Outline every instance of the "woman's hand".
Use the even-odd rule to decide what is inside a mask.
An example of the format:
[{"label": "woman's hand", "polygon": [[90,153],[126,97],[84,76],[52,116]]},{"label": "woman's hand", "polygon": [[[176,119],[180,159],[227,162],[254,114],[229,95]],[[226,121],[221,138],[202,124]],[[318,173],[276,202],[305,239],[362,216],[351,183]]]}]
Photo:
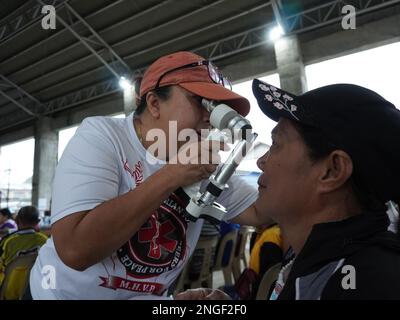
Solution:
[{"label": "woman's hand", "polygon": [[200,141],[202,142],[188,143],[181,148],[176,156],[171,159],[168,164],[161,170],[168,172],[172,180],[176,181],[177,184],[182,187],[193,184],[209,177],[216,169],[221,162],[221,158],[218,153],[221,150],[228,150],[228,146],[216,141]]},{"label": "woman's hand", "polygon": [[224,292],[220,290],[216,289],[204,288],[199,288],[197,289],[190,289],[180,293],[176,295],[175,300],[231,300],[230,296]]}]

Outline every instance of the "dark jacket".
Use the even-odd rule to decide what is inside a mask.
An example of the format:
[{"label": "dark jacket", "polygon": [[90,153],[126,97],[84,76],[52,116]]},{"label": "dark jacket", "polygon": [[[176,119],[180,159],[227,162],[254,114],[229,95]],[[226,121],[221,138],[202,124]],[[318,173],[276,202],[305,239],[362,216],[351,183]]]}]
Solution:
[{"label": "dark jacket", "polygon": [[288,278],[278,300],[329,299],[400,299],[400,242],[397,234],[387,231],[389,223],[388,216],[384,212],[376,213],[361,214],[339,222],[323,223],[314,226],[303,248],[294,262]]}]

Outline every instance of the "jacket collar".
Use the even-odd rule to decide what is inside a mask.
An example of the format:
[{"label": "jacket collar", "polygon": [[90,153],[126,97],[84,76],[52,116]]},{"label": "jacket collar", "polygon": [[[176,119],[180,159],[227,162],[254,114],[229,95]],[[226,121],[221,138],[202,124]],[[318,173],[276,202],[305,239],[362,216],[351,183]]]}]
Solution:
[{"label": "jacket collar", "polygon": [[[387,229],[389,224],[389,220],[385,212],[366,212],[338,222],[331,222],[314,225],[310,234],[303,248],[296,258],[289,278],[302,276],[313,272],[317,270],[328,262],[350,255],[361,248],[374,242],[387,242],[386,239],[381,238],[377,235],[382,235]],[[394,246],[398,249],[400,249],[399,245],[396,240]]]}]

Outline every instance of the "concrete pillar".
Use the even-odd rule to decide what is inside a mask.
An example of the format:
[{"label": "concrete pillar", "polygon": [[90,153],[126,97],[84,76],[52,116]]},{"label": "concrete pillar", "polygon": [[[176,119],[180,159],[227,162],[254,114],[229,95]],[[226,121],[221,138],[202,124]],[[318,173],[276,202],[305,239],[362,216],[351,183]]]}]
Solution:
[{"label": "concrete pillar", "polygon": [[291,93],[300,94],[307,91],[307,84],[304,66],[299,42],[296,36],[285,36],[276,41],[274,46],[277,66],[277,68],[280,78],[281,89],[285,90]]},{"label": "concrete pillar", "polygon": [[124,112],[126,116],[127,116],[135,110],[136,108],[135,98],[134,89],[133,87],[128,87],[130,88],[126,88],[123,90],[123,94]]},{"label": "concrete pillar", "polygon": [[42,210],[50,209],[50,202],[51,198],[53,181],[58,158],[58,132],[52,129],[52,118],[46,117],[42,117],[35,123],[35,145],[34,164],[32,184],[32,204]]}]

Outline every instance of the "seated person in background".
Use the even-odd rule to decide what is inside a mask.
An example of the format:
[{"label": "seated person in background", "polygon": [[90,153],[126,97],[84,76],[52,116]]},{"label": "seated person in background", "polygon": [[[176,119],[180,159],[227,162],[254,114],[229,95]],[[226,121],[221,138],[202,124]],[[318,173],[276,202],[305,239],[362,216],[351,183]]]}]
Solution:
[{"label": "seated person in background", "polygon": [[282,263],[284,259],[284,253],[287,251],[288,247],[284,244],[281,230],[277,224],[276,224],[262,226],[255,234],[254,243],[251,249],[250,256],[249,267],[244,270],[235,284],[235,289],[240,300],[244,300],[255,299],[262,279],[267,270],[278,263]]},{"label": "seated person in background", "polygon": [[[34,206],[28,206],[20,208],[17,217],[18,231],[10,234],[3,238],[0,243],[0,286],[4,279],[4,273],[6,268],[16,257],[37,252],[42,245],[46,242],[47,238],[44,234],[35,231],[40,220],[39,217],[39,211]],[[23,280],[25,276],[26,270],[15,270],[11,276],[12,278],[7,289],[5,297],[7,299],[18,299],[19,293],[23,286]]]},{"label": "seated person in background", "polygon": [[4,208],[0,210],[0,236],[8,232],[9,233],[16,231],[18,227],[17,226],[16,222],[12,219],[12,214],[8,208]]},{"label": "seated person in background", "polygon": [[264,230],[256,240],[250,255],[249,267],[262,277],[269,268],[278,263],[282,261],[284,252],[288,249],[284,244],[281,232],[281,230],[277,224],[275,224],[264,229]]},{"label": "seated person in background", "polygon": [[[278,223],[296,256],[282,268],[270,300],[315,300],[400,299],[400,242],[397,235],[388,230],[387,201],[400,201],[400,190],[397,185],[400,180],[400,112],[395,106],[373,91],[356,85],[338,84],[322,87],[297,96],[260,81],[253,80],[253,91],[263,112],[278,123],[272,133],[272,147],[257,163],[262,172],[259,181],[259,197],[255,204],[257,209]],[[222,299],[223,293],[209,290],[185,291],[176,297],[183,299]]]}]

